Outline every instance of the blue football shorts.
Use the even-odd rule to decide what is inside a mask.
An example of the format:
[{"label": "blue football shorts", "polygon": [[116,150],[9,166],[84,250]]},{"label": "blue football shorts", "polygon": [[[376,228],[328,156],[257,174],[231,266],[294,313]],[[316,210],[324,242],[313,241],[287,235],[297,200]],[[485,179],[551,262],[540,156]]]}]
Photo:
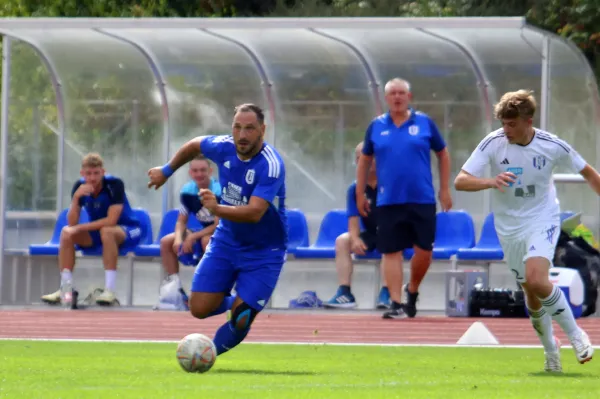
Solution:
[{"label": "blue football shorts", "polygon": [[[125,240],[120,247],[134,247],[138,245],[140,241],[141,237],[141,228],[137,226],[132,226],[118,225],[125,233]],[[101,236],[99,230],[95,231],[90,231],[89,233],[92,239],[93,245],[89,248],[97,248],[102,246]]]},{"label": "blue football shorts", "polygon": [[191,292],[223,293],[228,294],[235,284],[236,293],[244,302],[257,311],[261,311],[269,300],[274,290],[280,275],[286,256],[285,250],[279,249],[269,249],[254,251],[241,251],[221,243],[212,240],[197,267],[193,278]]}]

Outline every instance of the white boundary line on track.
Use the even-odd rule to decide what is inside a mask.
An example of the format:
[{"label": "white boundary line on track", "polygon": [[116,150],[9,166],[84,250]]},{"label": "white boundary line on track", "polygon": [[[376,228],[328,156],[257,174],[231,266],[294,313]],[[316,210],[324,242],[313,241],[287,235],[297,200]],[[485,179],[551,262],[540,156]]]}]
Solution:
[{"label": "white boundary line on track", "polygon": [[[535,349],[542,348],[542,345],[471,345],[445,344],[425,344],[381,343],[335,343],[313,342],[243,342],[244,345],[255,345],[259,344],[268,345],[280,345],[333,346],[354,346],[377,347],[433,347],[438,348],[442,347],[453,348],[502,348],[525,349]],[[55,338],[0,338],[0,341],[34,341],[57,342],[79,342],[84,343],[88,342],[99,343],[137,343],[142,344],[146,343],[175,344],[180,341],[168,340],[154,340],[100,339],[77,339]],[[562,348],[570,348],[570,345],[562,345]],[[592,346],[596,349],[600,349],[600,346]]]}]

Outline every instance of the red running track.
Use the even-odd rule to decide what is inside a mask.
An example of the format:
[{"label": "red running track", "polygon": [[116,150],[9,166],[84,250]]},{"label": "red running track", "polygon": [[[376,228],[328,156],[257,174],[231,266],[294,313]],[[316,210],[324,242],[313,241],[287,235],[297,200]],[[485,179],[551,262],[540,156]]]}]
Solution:
[{"label": "red running track", "polygon": [[[528,319],[516,319],[424,317],[400,320],[383,320],[379,314],[363,314],[279,313],[264,313],[258,316],[246,341],[259,342],[365,343],[376,344],[454,344],[474,321],[482,321],[495,336],[502,345],[539,345],[539,341],[532,328]],[[204,320],[196,320],[186,312],[119,311],[0,310],[0,338],[78,339],[125,340],[156,340],[175,341],[190,333],[197,332],[212,336],[214,332],[225,320],[225,316],[218,316]],[[580,319],[579,324],[586,330],[594,345],[600,344],[600,318]],[[564,344],[569,344],[565,336],[555,323],[555,331]]]}]

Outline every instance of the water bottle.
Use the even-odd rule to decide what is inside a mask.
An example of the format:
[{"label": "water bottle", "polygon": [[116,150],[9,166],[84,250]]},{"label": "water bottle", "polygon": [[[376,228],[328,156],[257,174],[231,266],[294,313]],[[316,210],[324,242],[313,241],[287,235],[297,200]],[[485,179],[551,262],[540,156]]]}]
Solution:
[{"label": "water bottle", "polygon": [[72,281],[66,281],[61,284],[61,305],[62,305],[64,309],[71,309],[72,305],[73,297],[73,286]]}]

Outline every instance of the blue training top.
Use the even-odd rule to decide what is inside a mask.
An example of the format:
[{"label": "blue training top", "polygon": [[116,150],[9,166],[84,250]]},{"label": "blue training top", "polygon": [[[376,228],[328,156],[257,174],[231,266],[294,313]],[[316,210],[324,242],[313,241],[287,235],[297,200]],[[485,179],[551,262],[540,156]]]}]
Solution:
[{"label": "blue training top", "polygon": [[[123,181],[119,178],[107,174],[103,176],[102,189],[96,197],[90,196],[82,196],[79,200],[79,205],[85,209],[91,221],[95,221],[107,217],[109,207],[118,204],[122,204],[123,208],[119,218],[116,224],[126,226],[135,227],[139,226],[139,222],[134,213],[130,205],[126,195]],[[71,195],[72,199],[77,189],[86,182],[83,177],[74,184]]]},{"label": "blue training top", "polygon": [[[179,210],[180,214],[187,215],[191,214],[195,216],[198,221],[204,228],[214,223],[214,216],[206,209],[202,205],[199,195],[199,189],[195,181],[190,181],[184,185],[180,191],[180,199],[181,205]],[[215,180],[212,177],[208,188],[214,193],[217,198],[217,201],[220,202],[221,190],[220,184]]]},{"label": "blue training top", "polygon": [[411,203],[426,204],[436,204],[431,168],[431,150],[438,152],[445,148],[446,144],[433,120],[426,114],[410,109],[411,115],[408,120],[397,128],[388,112],[374,119],[367,128],[364,141],[363,154],[375,157],[377,168],[378,192],[377,206]]},{"label": "blue training top", "polygon": [[285,250],[288,240],[285,201],[286,192],[285,183],[285,166],[278,152],[268,144],[264,143],[261,151],[249,160],[243,161],[238,158],[232,135],[227,136],[209,136],[204,138],[201,143],[201,151],[203,155],[215,162],[219,169],[219,181],[222,189],[221,196],[221,203],[225,205],[238,206],[243,206],[248,204],[251,197],[256,196],[264,199],[269,203],[269,207],[258,223],[239,223],[221,218],[212,238],[216,243],[220,242],[242,250]]}]

